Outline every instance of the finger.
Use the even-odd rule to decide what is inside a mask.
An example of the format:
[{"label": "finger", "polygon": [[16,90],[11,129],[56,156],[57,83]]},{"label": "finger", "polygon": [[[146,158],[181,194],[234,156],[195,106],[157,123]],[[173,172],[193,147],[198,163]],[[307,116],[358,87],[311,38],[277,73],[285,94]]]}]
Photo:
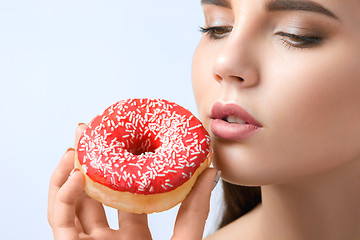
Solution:
[{"label": "finger", "polygon": [[77,229],[79,233],[84,233],[84,231],[80,221],[78,217],[76,216],[75,220],[75,224],[76,228]]},{"label": "finger", "polygon": [[213,188],[216,176],[220,176],[217,173],[218,171],[212,168],[208,168],[200,175],[193,188],[190,193],[180,206],[176,221],[175,223],[173,239],[182,239],[197,240],[202,239],[206,220],[208,216],[210,205],[210,198],[211,192]]},{"label": "finger", "polygon": [[125,239],[152,239],[150,231],[148,227],[148,223],[147,214],[142,214],[130,213],[118,210],[119,228],[119,234]]},{"label": "finger", "polygon": [[55,239],[70,239],[78,237],[78,231],[75,223],[76,215],[75,211],[76,207],[76,201],[80,198],[84,191],[84,178],[83,174],[79,171],[75,171],[64,184],[57,193],[53,208],[53,217],[51,226],[53,230]]},{"label": "finger", "polygon": [[94,231],[101,228],[109,228],[109,227],[105,212],[103,205],[95,200],[89,197],[85,194],[83,194],[83,195],[77,204],[76,212],[79,219],[83,228],[83,230],[86,234],[90,234]]},{"label": "finger", "polygon": [[123,211],[118,210],[118,213],[119,227],[122,227],[128,225],[132,225],[145,226],[147,227],[148,222],[147,218],[147,214],[141,214],[131,213]]},{"label": "finger", "polygon": [[83,123],[79,123],[77,128],[76,130],[75,137],[74,148],[76,149],[81,135],[85,130],[87,128],[87,124]]},{"label": "finger", "polygon": [[70,147],[62,157],[58,165],[54,171],[51,177],[49,186],[48,199],[48,217],[49,223],[51,220],[51,216],[55,199],[57,194],[59,190],[67,180],[72,169],[73,169],[74,163],[74,149]]}]

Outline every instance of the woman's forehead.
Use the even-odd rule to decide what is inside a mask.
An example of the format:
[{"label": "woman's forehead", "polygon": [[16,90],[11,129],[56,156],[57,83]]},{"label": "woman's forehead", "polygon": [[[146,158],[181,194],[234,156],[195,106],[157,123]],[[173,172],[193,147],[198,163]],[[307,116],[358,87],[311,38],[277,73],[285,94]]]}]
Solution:
[{"label": "woman's forehead", "polygon": [[264,4],[264,6],[271,3],[282,2],[305,2],[319,4],[323,3],[324,4],[334,4],[338,6],[339,7],[346,5],[356,9],[359,10],[360,6],[360,1],[358,0],[308,0],[200,0],[201,4],[205,5],[206,4],[219,6],[226,7],[231,7],[231,3],[239,1],[241,2],[248,1],[256,1],[260,2]]},{"label": "woman's forehead", "polygon": [[346,18],[360,27],[360,0],[199,0],[203,6],[208,5],[220,6],[221,7],[230,8],[234,5],[242,6],[234,3],[239,2],[250,2],[256,1],[262,4],[266,10],[299,10],[299,9],[315,11],[338,19],[337,14],[341,20],[341,18]]}]

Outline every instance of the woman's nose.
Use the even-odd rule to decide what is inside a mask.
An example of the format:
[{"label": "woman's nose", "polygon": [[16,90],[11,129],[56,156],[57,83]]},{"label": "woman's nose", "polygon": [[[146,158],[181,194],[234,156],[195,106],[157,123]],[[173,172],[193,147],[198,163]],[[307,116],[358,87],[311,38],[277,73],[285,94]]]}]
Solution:
[{"label": "woman's nose", "polygon": [[241,88],[245,88],[252,87],[257,85],[259,81],[259,76],[257,63],[256,50],[254,44],[250,39],[243,37],[241,33],[236,35],[231,33],[227,38],[222,40],[223,42],[215,59],[213,67],[213,76],[215,80],[221,84],[235,84]]}]

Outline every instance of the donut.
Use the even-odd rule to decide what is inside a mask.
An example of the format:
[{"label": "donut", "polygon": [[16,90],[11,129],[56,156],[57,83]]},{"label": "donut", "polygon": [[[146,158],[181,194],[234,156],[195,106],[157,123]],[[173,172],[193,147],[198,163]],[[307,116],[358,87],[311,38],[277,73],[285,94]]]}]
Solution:
[{"label": "donut", "polygon": [[76,148],[75,167],[81,170],[86,178],[85,191],[89,196],[106,205],[126,212],[143,213],[161,212],[169,209],[182,202],[190,191],[200,173],[210,165],[212,152],[209,135],[199,120],[188,110],[172,102],[160,99],[127,99],[115,103],[94,118],[80,137]]}]

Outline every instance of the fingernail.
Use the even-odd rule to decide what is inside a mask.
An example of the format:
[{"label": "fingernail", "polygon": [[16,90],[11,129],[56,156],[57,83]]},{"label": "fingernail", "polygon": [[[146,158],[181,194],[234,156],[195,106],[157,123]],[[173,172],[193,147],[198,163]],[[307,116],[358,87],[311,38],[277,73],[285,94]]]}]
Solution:
[{"label": "fingernail", "polygon": [[66,153],[70,151],[75,151],[75,149],[71,147],[67,149]]},{"label": "fingernail", "polygon": [[85,123],[78,123],[78,126],[85,125]]},{"label": "fingernail", "polygon": [[81,171],[79,170],[81,169],[76,168],[72,169],[72,170],[69,175],[69,179],[76,171]]},{"label": "fingernail", "polygon": [[215,188],[219,181],[221,175],[221,171],[219,169],[214,180],[213,186],[212,190]]}]

